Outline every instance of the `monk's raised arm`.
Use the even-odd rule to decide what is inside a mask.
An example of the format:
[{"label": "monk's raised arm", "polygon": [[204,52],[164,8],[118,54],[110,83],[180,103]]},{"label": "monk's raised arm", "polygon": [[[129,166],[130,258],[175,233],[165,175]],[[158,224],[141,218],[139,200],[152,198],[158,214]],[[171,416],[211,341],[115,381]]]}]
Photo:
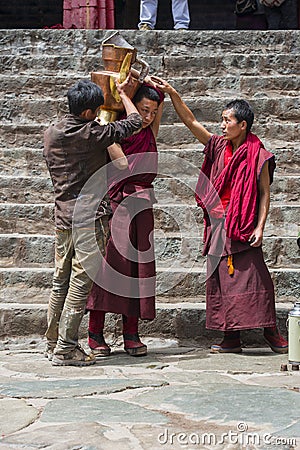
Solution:
[{"label": "monk's raised arm", "polygon": [[197,120],[192,112],[188,107],[174,87],[173,87],[167,82],[161,78],[152,76],[151,78],[154,83],[156,83],[158,88],[162,91],[169,94],[174,107],[178,115],[182,121],[190,130],[193,134],[202,144],[206,145],[210,138],[212,134],[201,124]]}]

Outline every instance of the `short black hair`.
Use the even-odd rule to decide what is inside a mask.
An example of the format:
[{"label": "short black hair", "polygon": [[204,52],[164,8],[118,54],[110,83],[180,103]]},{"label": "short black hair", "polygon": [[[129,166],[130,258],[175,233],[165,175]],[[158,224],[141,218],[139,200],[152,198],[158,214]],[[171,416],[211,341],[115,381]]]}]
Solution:
[{"label": "short black hair", "polygon": [[89,80],[80,80],[68,90],[67,95],[69,105],[69,109],[70,113],[79,116],[84,110],[91,109],[93,112],[100,106],[104,103],[104,99],[102,91],[100,87],[96,84]]},{"label": "short black hair", "polygon": [[254,113],[251,106],[250,105],[247,101],[240,99],[236,99],[226,104],[225,109],[225,110],[232,109],[236,118],[238,122],[238,123],[244,120],[246,121],[247,125],[247,133],[249,132],[252,126],[254,119]]},{"label": "short black hair", "polygon": [[146,86],[142,85],[136,93],[133,99],[133,103],[135,104],[140,102],[143,98],[146,98],[153,101],[156,101],[159,106],[160,102],[160,97],[156,89],[150,86]]}]

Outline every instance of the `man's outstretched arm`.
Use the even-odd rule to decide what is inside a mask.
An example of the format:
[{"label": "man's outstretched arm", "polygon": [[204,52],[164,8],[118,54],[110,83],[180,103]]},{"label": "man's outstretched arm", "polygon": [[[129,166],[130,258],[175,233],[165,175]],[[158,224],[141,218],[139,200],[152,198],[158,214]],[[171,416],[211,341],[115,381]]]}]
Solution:
[{"label": "man's outstretched arm", "polygon": [[190,130],[193,134],[202,144],[206,145],[212,135],[204,126],[199,123],[192,112],[185,103],[182,99],[179,94],[169,83],[162,79],[153,75],[151,78],[154,83],[156,83],[158,88],[162,91],[169,94],[174,107],[178,115],[182,121]]}]

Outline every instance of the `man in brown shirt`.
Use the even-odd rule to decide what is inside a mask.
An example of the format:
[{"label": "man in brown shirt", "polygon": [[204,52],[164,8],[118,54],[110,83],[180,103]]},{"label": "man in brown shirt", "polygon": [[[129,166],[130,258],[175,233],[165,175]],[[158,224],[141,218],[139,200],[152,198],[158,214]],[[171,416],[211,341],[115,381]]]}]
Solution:
[{"label": "man in brown shirt", "polygon": [[[100,87],[88,80],[81,80],[68,90],[69,114],[57,123],[52,125],[46,130],[44,138],[44,155],[54,188],[56,237],[55,242],[55,270],[48,310],[47,347],[46,356],[51,360],[53,365],[69,365],[84,366],[96,363],[94,357],[85,353],[78,343],[78,331],[85,309],[87,299],[92,283],[93,267],[100,251],[104,253],[106,241],[107,225],[110,208],[105,198],[100,202],[102,191],[106,193],[106,179],[100,179],[96,190],[94,185],[92,195],[86,193],[85,187],[93,177],[97,179],[97,171],[107,163],[107,148],[112,144],[130,136],[141,128],[142,120],[136,108],[117,83],[117,87],[127,115],[126,119],[102,125],[95,121],[100,107],[103,103],[103,95]],[[117,158],[124,156],[120,148],[120,154],[113,156]]]}]

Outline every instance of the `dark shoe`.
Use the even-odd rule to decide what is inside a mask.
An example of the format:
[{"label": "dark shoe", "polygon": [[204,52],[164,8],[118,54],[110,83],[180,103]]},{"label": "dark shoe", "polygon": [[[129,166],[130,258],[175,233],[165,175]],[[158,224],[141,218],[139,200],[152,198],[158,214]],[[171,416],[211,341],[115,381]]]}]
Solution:
[{"label": "dark shoe", "polygon": [[88,344],[93,354],[97,357],[106,357],[110,355],[111,350],[110,348],[105,341],[103,334],[104,333],[93,333],[89,331],[88,333],[89,337],[88,340]]},{"label": "dark shoe", "polygon": [[211,347],[211,353],[241,353],[242,351],[241,344],[240,340],[225,340],[225,339],[219,344],[213,344]]},{"label": "dark shoe", "polygon": [[138,333],[134,333],[136,334],[123,334],[124,342],[124,348],[127,353],[131,356],[143,356],[147,355],[147,346],[141,342]]},{"label": "dark shoe", "polygon": [[88,355],[78,344],[73,350],[66,354],[60,354],[54,353],[52,360],[52,365],[57,366],[87,366],[95,364],[96,360],[93,354]]},{"label": "dark shoe", "polygon": [[223,341],[219,344],[215,344],[211,346],[211,353],[238,353],[242,352],[241,346],[240,335],[240,331],[238,330],[236,331],[225,331]]},{"label": "dark shoe", "polygon": [[269,345],[273,352],[277,353],[284,354],[288,353],[288,343],[280,334],[276,326],[272,328],[265,328],[264,333],[264,338],[265,342]]}]

